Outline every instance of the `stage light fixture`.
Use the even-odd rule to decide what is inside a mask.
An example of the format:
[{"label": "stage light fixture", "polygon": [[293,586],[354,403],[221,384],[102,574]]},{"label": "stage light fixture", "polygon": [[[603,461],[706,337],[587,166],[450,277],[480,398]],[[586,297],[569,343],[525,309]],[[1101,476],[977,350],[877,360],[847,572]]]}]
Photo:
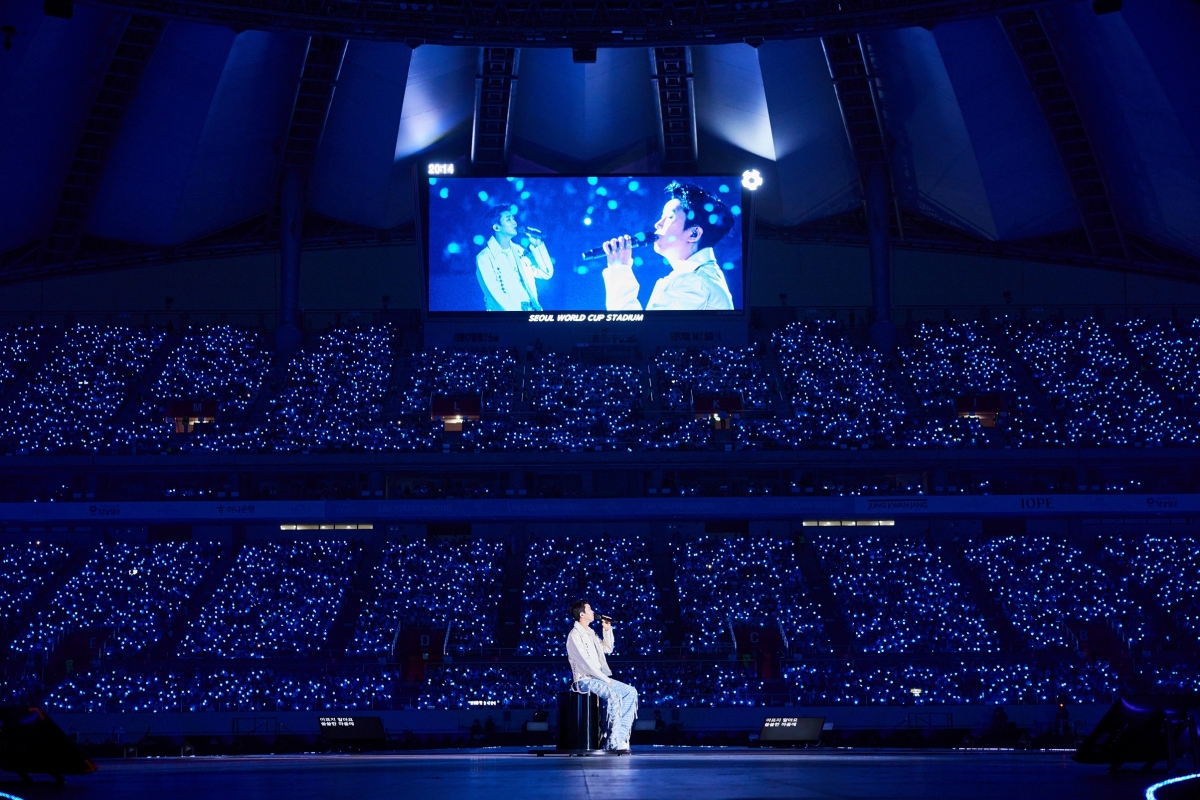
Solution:
[{"label": "stage light fixture", "polygon": [[763,183],[763,179],[761,173],[756,169],[749,169],[742,173],[742,186],[749,190],[754,191],[761,187]]}]

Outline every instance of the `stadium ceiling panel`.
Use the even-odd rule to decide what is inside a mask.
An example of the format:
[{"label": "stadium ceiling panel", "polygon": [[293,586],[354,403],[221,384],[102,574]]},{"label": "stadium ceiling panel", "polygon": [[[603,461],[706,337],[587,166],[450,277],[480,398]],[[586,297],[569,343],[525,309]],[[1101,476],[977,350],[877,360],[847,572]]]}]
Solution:
[{"label": "stadium ceiling panel", "polygon": [[933,33],[920,28],[877,32],[861,37],[866,40],[865,54],[880,85],[882,118],[887,136],[894,190],[901,205],[985,239],[997,239],[996,228],[972,143]]},{"label": "stadium ceiling panel", "polygon": [[281,153],[305,51],[306,37],[251,31],[240,34],[212,26],[176,22],[168,25],[140,83],[101,179],[86,231],[103,238],[174,246],[214,232],[271,209],[274,199]]},{"label": "stadium ceiling panel", "polygon": [[996,239],[1017,240],[1078,229],[1080,222],[1072,190],[1046,121],[1011,45],[997,19],[982,19],[940,26],[933,32],[970,140],[994,222]]},{"label": "stadium ceiling panel", "polygon": [[830,84],[830,77],[820,42],[812,38],[787,42],[768,42],[757,49],[771,126],[776,163],[765,188],[768,201],[757,206],[760,213],[782,225],[799,225],[860,208],[862,201],[856,165],[844,129],[836,97]]},{"label": "stadium ceiling panel", "polygon": [[38,3],[7,3],[2,24],[10,25],[18,32],[11,37],[11,49],[0,50],[0,187],[0,253],[48,234],[82,127],[125,27],[126,15],[103,9],[79,8],[72,21],[46,17]]},{"label": "stadium ceiling panel", "polygon": [[[1197,126],[1196,73],[1178,71],[1195,60],[1196,41],[1200,41],[1200,6],[1190,3],[1144,3],[1130,23],[1122,13],[1097,16],[1081,5],[1067,5],[1042,15],[1087,128],[1090,142],[1105,173],[1117,218],[1124,229],[1200,256],[1200,131]],[[1169,26],[1191,31],[1190,44],[1162,30]],[[1190,92],[1180,91],[1183,80],[1192,83]]]},{"label": "stadium ceiling panel", "polygon": [[391,228],[412,215],[411,184],[411,162],[397,162],[397,143],[400,136],[411,65],[416,59],[408,46],[389,43],[350,41],[309,183],[309,207],[316,212],[375,228]]},{"label": "stadium ceiling panel", "polygon": [[654,87],[651,81],[651,62],[645,49],[612,49],[599,51],[594,64],[573,63],[570,49],[527,49],[521,53],[519,80],[513,97],[510,126],[512,154],[541,169],[559,172],[642,172],[657,169],[658,140]]}]

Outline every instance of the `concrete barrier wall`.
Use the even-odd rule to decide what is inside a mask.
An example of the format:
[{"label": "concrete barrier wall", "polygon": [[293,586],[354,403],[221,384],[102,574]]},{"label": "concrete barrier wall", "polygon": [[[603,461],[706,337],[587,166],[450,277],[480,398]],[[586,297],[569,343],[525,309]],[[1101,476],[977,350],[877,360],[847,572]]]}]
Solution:
[{"label": "concrete barrier wall", "polygon": [[[101,742],[113,740],[135,742],[144,737],[230,737],[237,731],[248,733],[318,735],[318,716],[381,716],[388,734],[458,735],[467,732],[474,720],[485,721],[490,715],[500,732],[519,732],[526,721],[532,720],[533,711],[483,707],[476,709],[446,711],[430,710],[297,712],[202,712],[52,713],[52,717],[68,734],[77,734],[80,741]],[[691,732],[758,731],[767,716],[821,716],[837,730],[882,730],[951,727],[981,731],[992,725],[993,706],[945,705],[913,706],[726,708],[659,709],[665,722]],[[1009,719],[1021,728],[1048,729],[1054,724],[1057,708],[1052,705],[1022,706],[1004,706]],[[1070,720],[1091,729],[1108,708],[1107,703],[1069,706]],[[654,709],[642,707],[638,719],[654,719]],[[556,726],[556,712],[550,712],[551,730]]]}]

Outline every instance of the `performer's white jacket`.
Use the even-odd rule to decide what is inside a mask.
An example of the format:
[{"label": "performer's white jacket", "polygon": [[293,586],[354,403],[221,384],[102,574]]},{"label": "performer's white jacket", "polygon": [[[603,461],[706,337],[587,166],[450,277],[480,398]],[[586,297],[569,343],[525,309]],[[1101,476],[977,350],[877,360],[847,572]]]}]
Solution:
[{"label": "performer's white jacket", "polygon": [[[723,271],[715,258],[713,248],[700,249],[686,260],[670,260],[671,273],[657,281],[644,310],[732,310],[733,304]],[[606,309],[610,311],[643,310],[637,298],[640,287],[631,266],[619,264],[608,267],[602,272],[606,291]]]},{"label": "performer's white jacket", "polygon": [[589,627],[577,621],[568,635],[566,644],[568,657],[575,682],[586,678],[594,678],[607,682],[612,673],[605,658],[605,653],[612,653],[614,649],[614,636],[611,628],[605,629],[602,639]]},{"label": "performer's white jacket", "polygon": [[511,242],[507,251],[500,246],[496,238],[492,236],[476,258],[478,280],[483,292],[487,311],[533,311],[541,310],[535,279],[549,280],[553,277],[554,267],[544,243],[540,241],[532,242],[527,250],[515,242]]}]

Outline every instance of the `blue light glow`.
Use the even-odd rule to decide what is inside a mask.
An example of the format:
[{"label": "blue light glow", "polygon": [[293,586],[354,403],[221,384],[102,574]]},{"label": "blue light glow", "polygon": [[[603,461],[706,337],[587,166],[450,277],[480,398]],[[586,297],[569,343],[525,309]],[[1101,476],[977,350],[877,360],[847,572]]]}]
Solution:
[{"label": "blue light glow", "polygon": [[478,234],[473,237],[473,243],[480,246],[484,245],[486,240],[484,236]]},{"label": "blue light glow", "polygon": [[522,191],[520,195],[520,199],[522,200],[526,200],[530,198],[531,194],[530,192],[526,191]]},{"label": "blue light glow", "polygon": [[598,181],[598,177],[589,177],[588,176],[587,181],[589,185],[597,185]]},{"label": "blue light glow", "polygon": [[429,184],[431,185],[435,185],[438,183],[438,179],[435,177],[430,177],[429,180]]},{"label": "blue light glow", "polygon": [[727,271],[733,270],[736,266],[731,262],[726,262],[722,263],[722,268]]},{"label": "blue light glow", "polygon": [[455,242],[452,242],[448,244],[446,249],[448,253],[452,254],[456,254],[460,252],[461,248],[459,244]]},{"label": "blue light glow", "polygon": [[607,196],[607,189],[604,187],[599,187],[596,191],[597,194],[601,196]]},{"label": "blue light glow", "polygon": [[721,184],[718,188],[719,193],[729,193],[729,186],[725,184]]},{"label": "blue light glow", "polygon": [[488,195],[486,191],[478,191],[478,196],[481,201],[486,202],[488,199]]},{"label": "blue light glow", "polygon": [[740,216],[741,212],[740,206],[736,205],[730,207],[731,213],[735,216]]},{"label": "blue light glow", "polygon": [[719,216],[714,213],[713,214],[709,214],[708,219],[709,224],[713,224],[713,225],[717,224],[719,220]]},{"label": "blue light glow", "polygon": [[439,192],[439,197],[443,199],[448,198],[449,194],[449,190],[447,187],[443,187]]},{"label": "blue light glow", "polygon": [[583,220],[583,224],[586,226],[590,226],[592,223],[592,219],[589,217],[585,217]]},{"label": "blue light glow", "polygon": [[1161,788],[1186,781],[1200,779],[1200,772],[1188,775],[1180,776],[1157,783],[1146,789],[1145,796],[1146,800],[1157,800],[1156,793]]},{"label": "blue light glow", "polygon": [[635,180],[631,180],[628,184],[628,189],[631,191],[637,191],[639,187],[639,182]]},{"label": "blue light glow", "polygon": [[709,212],[713,212],[715,207],[713,203],[705,203],[703,207],[705,211]]},{"label": "blue light glow", "polygon": [[609,200],[607,203],[607,207],[611,210],[617,209],[618,205],[617,201],[613,200]]}]

